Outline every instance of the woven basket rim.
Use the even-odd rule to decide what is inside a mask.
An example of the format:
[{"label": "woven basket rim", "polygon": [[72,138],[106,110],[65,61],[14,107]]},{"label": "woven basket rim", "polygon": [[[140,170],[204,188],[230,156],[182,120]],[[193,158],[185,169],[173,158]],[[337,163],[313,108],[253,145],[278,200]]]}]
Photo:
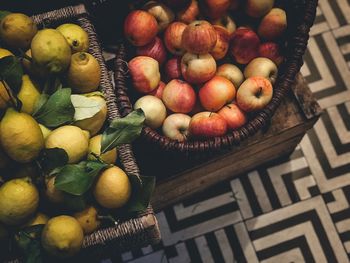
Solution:
[{"label": "woven basket rim", "polygon": [[[296,25],[296,34],[289,39],[292,40],[289,53],[283,66],[283,77],[280,71],[277,81],[274,86],[274,92],[272,100],[263,110],[257,113],[255,117],[242,127],[232,131],[222,136],[203,140],[194,140],[182,142],[175,141],[168,138],[149,127],[144,127],[142,133],[142,137],[146,140],[166,151],[185,153],[197,152],[218,151],[226,149],[230,149],[241,142],[255,134],[270,122],[273,115],[294,82],[295,78],[301,67],[303,62],[302,57],[306,50],[310,29],[313,24],[316,14],[316,8],[319,0],[299,0],[305,5],[303,18],[300,24]],[[120,110],[123,116],[127,115],[133,109],[127,93],[126,81],[127,69],[124,60],[126,53],[125,42],[120,44],[117,52],[117,56],[115,60],[115,85],[117,96],[117,101]]]}]

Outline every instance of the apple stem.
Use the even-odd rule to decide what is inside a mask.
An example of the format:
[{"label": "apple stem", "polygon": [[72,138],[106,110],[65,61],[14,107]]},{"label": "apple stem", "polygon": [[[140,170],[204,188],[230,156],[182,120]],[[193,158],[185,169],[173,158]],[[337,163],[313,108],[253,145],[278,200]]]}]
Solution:
[{"label": "apple stem", "polygon": [[256,97],[259,98],[262,94],[262,92],[263,88],[261,86],[256,94]]}]

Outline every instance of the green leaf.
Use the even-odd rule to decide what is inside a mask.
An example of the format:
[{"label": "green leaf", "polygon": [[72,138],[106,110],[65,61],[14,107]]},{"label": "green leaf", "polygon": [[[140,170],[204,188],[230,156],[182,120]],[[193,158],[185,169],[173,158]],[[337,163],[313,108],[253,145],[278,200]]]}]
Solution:
[{"label": "green leaf", "polygon": [[43,262],[42,255],[42,251],[40,239],[42,230],[43,230],[44,225],[37,225],[29,227],[28,227],[20,231],[16,234],[16,240],[17,244],[24,254],[26,263],[38,263]]},{"label": "green leaf", "polygon": [[40,164],[44,171],[48,172],[48,173],[57,168],[63,166],[67,164],[69,159],[68,155],[64,149],[58,148],[51,148],[49,149],[43,149],[40,154],[39,159]]},{"label": "green leaf", "polygon": [[18,58],[14,56],[6,56],[0,59],[0,79],[5,81],[14,93],[17,94],[19,91],[21,87],[22,83],[23,70],[20,62]]},{"label": "green leaf", "polygon": [[75,109],[74,121],[77,121],[90,118],[97,114],[102,108],[103,106],[103,102],[87,97],[83,95],[71,95],[71,100],[73,105]]},{"label": "green leaf", "polygon": [[49,95],[47,94],[41,94],[39,98],[40,99],[37,99],[34,105],[34,106],[33,114],[31,115],[35,116],[42,106],[46,103],[49,98]]},{"label": "green leaf", "polygon": [[101,154],[106,152],[118,146],[123,144],[127,144],[133,142],[140,134],[142,130],[145,119],[145,115],[141,109],[137,109],[126,116],[126,117],[113,120],[103,134],[102,138],[101,147]]},{"label": "green leaf", "polygon": [[64,204],[66,208],[75,211],[80,211],[84,210],[87,206],[87,202],[84,195],[78,196],[65,193],[64,198]]},{"label": "green leaf", "polygon": [[87,162],[82,162],[78,164],[70,165],[65,165],[58,173],[55,180],[55,187],[58,189],[70,194],[78,196],[82,195],[89,190],[95,178],[100,172],[109,165],[96,161],[85,161]]},{"label": "green leaf", "polygon": [[[149,176],[142,176],[132,175],[128,174],[129,178],[132,185],[132,194],[131,198],[126,207],[127,211],[130,212],[141,212],[145,210],[146,210],[149,205],[155,186],[156,181],[155,177]],[[141,178],[141,183],[140,181]]]},{"label": "green leaf", "polygon": [[0,23],[1,21],[1,20],[9,14],[11,14],[11,12],[4,10],[0,10]]},{"label": "green leaf", "polygon": [[61,125],[66,124],[73,122],[75,110],[70,98],[71,94],[71,89],[69,88],[58,89],[54,94],[52,94],[49,98],[40,108],[36,113],[34,117],[38,122],[50,128],[55,128]]}]

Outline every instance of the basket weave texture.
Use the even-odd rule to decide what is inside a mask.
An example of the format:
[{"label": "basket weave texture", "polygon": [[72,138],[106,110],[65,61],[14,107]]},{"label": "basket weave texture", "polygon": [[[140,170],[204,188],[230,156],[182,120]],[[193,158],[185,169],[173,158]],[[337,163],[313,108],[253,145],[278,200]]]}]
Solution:
[{"label": "basket weave texture", "polygon": [[[303,63],[303,56],[306,50],[309,37],[310,29],[314,22],[318,0],[289,0],[283,2],[288,15],[288,22],[289,26],[287,34],[286,60],[280,68],[278,78],[274,88],[274,94],[272,100],[268,106],[254,116],[246,125],[223,136],[205,140],[200,140],[181,142],[174,141],[160,134],[149,127],[145,127],[142,132],[142,137],[148,142],[158,146],[159,149],[176,154],[184,154],[189,156],[189,153],[196,153],[202,156],[208,154],[230,149],[244,140],[255,134],[269,124],[272,117],[276,110],[294,82],[297,74],[300,70]],[[128,87],[128,70],[125,61],[127,58],[127,44],[121,43],[117,51],[115,63],[115,84],[118,106],[123,117],[132,111],[132,105],[130,101]]]}]

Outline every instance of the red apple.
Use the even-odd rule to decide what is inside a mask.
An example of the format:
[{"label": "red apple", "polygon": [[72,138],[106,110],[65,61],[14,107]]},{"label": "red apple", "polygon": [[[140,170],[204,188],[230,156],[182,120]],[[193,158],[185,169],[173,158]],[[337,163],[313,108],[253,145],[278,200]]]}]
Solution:
[{"label": "red apple", "polygon": [[189,124],[191,120],[191,117],[187,115],[180,113],[175,113],[177,114],[172,114],[167,117],[164,121],[162,129],[164,135],[169,138],[173,140],[180,141],[178,142],[186,141],[188,137],[188,134]]},{"label": "red apple", "polygon": [[217,36],[214,28],[209,22],[202,20],[196,20],[188,25],[184,31],[182,37],[182,45],[184,49],[188,52],[196,54],[204,54],[208,53],[213,49],[215,45],[217,40]]},{"label": "red apple", "polygon": [[217,40],[216,44],[213,49],[210,53],[214,58],[215,60],[219,60],[224,58],[226,55],[228,51],[229,47],[230,36],[227,30],[224,28],[220,26],[214,26],[217,36]]},{"label": "red apple", "polygon": [[227,124],[224,118],[219,115],[219,114],[211,112],[202,112],[198,113],[193,116],[189,125],[189,131],[191,136],[201,138],[209,138],[221,136],[226,134],[227,130]]},{"label": "red apple", "polygon": [[282,36],[282,35],[285,31],[287,27],[287,19],[286,12],[283,10],[279,8],[273,8],[262,20],[259,26],[258,30],[258,34],[263,38],[267,40],[273,40],[277,39]]},{"label": "red apple", "polygon": [[174,79],[168,83],[165,87],[163,92],[162,99],[167,108],[173,112],[180,113],[190,113],[193,108],[195,104],[196,99],[196,95],[194,90],[189,84],[182,80]]},{"label": "red apple", "polygon": [[226,29],[230,36],[233,34],[236,29],[236,25],[232,18],[228,15],[224,15],[226,16],[223,16],[218,19],[212,21],[212,24],[215,26],[220,26]]},{"label": "red apple", "polygon": [[246,13],[250,16],[256,18],[257,18],[261,17],[265,15],[273,8],[275,0],[247,0],[246,3]]},{"label": "red apple", "polygon": [[181,70],[183,78],[188,82],[192,84],[200,84],[205,82],[211,79],[215,75],[216,71],[216,62],[213,57],[209,54],[199,55],[190,53],[186,53],[182,58],[181,63]]},{"label": "red apple", "polygon": [[247,122],[247,118],[245,112],[244,112],[235,104],[228,104],[219,111],[218,114],[223,117],[226,121],[229,129],[234,130],[232,129],[236,129],[242,126]]},{"label": "red apple", "polygon": [[144,9],[148,12],[155,17],[158,24],[158,28],[159,32],[161,32],[174,20],[175,16],[173,12],[165,5],[156,1],[149,1],[144,5],[143,9]]},{"label": "red apple", "polygon": [[273,84],[274,84],[277,78],[278,74],[278,69],[275,63],[271,60],[267,58],[259,57],[254,59],[245,67],[244,74],[245,78],[247,78],[257,76],[261,76],[266,78]]},{"label": "red apple", "polygon": [[259,56],[268,58],[274,62],[275,64],[279,66],[283,61],[284,59],[283,55],[281,53],[280,48],[278,44],[274,42],[265,42],[267,43],[262,43],[259,47]]},{"label": "red apple", "polygon": [[199,93],[199,97],[201,104],[206,110],[215,112],[221,109],[225,105],[232,102],[236,94],[236,90],[233,84],[227,79],[220,76],[216,76],[204,84],[202,88],[200,88]]},{"label": "red apple", "polygon": [[181,10],[185,8],[190,5],[191,0],[163,0],[166,4],[174,10]]},{"label": "red apple", "polygon": [[165,31],[164,36],[164,41],[165,45],[169,52],[175,55],[182,55],[186,52],[182,45],[182,37],[183,33],[187,26],[185,23],[179,22],[174,22],[169,25]]},{"label": "red apple", "polygon": [[124,32],[125,36],[133,46],[143,46],[151,42],[156,36],[158,32],[158,25],[156,19],[152,15],[145,11],[139,10],[135,10],[131,12],[126,18],[124,24]]},{"label": "red apple", "polygon": [[168,60],[165,65],[164,72],[165,70],[166,79],[169,81],[173,79],[180,79],[182,78],[181,67],[181,59],[180,57],[176,57]]},{"label": "red apple", "polygon": [[230,50],[231,54],[237,63],[242,64],[248,64],[250,61],[258,56],[258,51],[260,43],[260,40],[256,33],[252,30],[247,28],[239,27],[235,32],[232,37]]},{"label": "red apple", "polygon": [[162,99],[163,92],[166,85],[164,82],[160,81],[158,87],[148,94],[156,97],[158,97],[156,98]]},{"label": "red apple", "polygon": [[244,81],[238,90],[236,98],[239,107],[246,112],[250,112],[260,110],[264,108],[271,101],[273,94],[273,90],[271,82],[267,79],[263,77],[251,77]]},{"label": "red apple", "polygon": [[225,15],[229,8],[231,3],[230,0],[204,0],[203,3],[203,8],[202,8],[205,15],[212,19],[217,19]]},{"label": "red apple", "polygon": [[177,13],[177,20],[184,23],[188,24],[194,21],[198,18],[199,14],[199,8],[197,0],[192,0],[190,5],[186,8],[182,10]]},{"label": "red apple", "polygon": [[137,56],[131,60],[128,64],[129,70],[134,88],[138,91],[142,93],[148,93],[152,91],[158,87],[160,80],[159,63],[154,59],[150,57],[142,56]]},{"label": "red apple", "polygon": [[242,83],[244,79],[244,76],[242,72],[236,65],[230,64],[222,64],[218,69],[216,75],[221,76],[226,78],[232,82],[236,89],[238,89]]},{"label": "red apple", "polygon": [[153,41],[146,45],[141,47],[137,47],[136,52],[137,55],[140,56],[146,56],[151,57],[158,61],[158,62],[161,66],[165,61],[167,56],[167,53],[165,47],[160,38],[156,37]]}]

